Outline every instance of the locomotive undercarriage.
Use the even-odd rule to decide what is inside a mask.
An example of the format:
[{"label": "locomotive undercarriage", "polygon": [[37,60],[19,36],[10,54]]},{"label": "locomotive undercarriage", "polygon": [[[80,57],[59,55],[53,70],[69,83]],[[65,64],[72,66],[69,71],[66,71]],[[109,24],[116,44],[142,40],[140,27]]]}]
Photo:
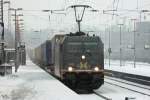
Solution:
[{"label": "locomotive undercarriage", "polygon": [[63,82],[70,88],[74,90],[79,90],[77,89],[91,91],[94,89],[98,89],[104,82],[104,78],[103,73],[102,71],[96,72],[92,72],[94,71],[89,72],[83,71],[84,72],[79,71],[81,72],[67,72],[63,73]]}]

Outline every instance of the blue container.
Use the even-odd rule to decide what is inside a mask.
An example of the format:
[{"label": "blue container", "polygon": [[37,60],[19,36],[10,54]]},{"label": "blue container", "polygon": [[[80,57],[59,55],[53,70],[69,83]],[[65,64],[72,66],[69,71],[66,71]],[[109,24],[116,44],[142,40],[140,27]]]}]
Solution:
[{"label": "blue container", "polygon": [[51,61],[52,56],[51,58],[52,55],[51,50],[52,52],[51,47],[51,42],[52,41],[48,40],[42,44],[41,47],[42,56],[41,57],[41,61],[42,65],[47,66],[51,65],[52,63],[52,59]]},{"label": "blue container", "polygon": [[51,65],[52,63],[52,53],[51,46],[51,42],[52,41],[48,40],[46,42],[46,55],[45,53],[46,59],[45,60],[47,65]]}]

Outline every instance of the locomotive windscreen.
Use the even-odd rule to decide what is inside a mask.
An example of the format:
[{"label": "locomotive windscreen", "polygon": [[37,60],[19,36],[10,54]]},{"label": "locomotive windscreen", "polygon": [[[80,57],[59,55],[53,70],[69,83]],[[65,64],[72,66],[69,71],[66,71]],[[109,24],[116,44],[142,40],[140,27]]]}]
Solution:
[{"label": "locomotive windscreen", "polygon": [[101,47],[99,42],[100,42],[98,38],[96,37],[83,37],[81,40],[78,36],[78,38],[74,37],[75,38],[67,39],[66,39],[64,47],[63,60],[63,65],[66,69],[69,65],[74,65],[75,67],[80,68],[80,64],[82,57],[83,56],[84,56],[89,68],[93,67],[97,65],[100,65],[101,53],[102,53],[100,49]]},{"label": "locomotive windscreen", "polygon": [[96,52],[97,50],[96,51],[98,44],[99,43],[93,42],[71,42],[67,43],[67,46],[68,52],[80,52],[85,53],[90,51],[91,52]]}]

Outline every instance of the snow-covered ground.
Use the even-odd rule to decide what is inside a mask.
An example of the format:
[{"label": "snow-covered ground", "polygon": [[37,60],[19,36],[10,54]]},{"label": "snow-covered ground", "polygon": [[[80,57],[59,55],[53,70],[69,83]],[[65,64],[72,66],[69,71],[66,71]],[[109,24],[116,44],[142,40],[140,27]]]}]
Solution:
[{"label": "snow-covered ground", "polygon": [[126,89],[124,89],[120,87],[108,84],[109,83],[104,83],[104,85],[100,88],[97,90],[95,91],[97,92],[104,96],[111,98],[113,100],[125,100],[125,97],[135,98],[133,99],[128,99],[131,100],[150,100],[150,97],[145,95],[140,94],[132,91],[130,91]]},{"label": "snow-covered ground", "polygon": [[[42,70],[37,66],[34,64],[29,60],[28,60],[26,66],[20,66],[20,67],[17,73],[14,73],[14,69],[13,68],[13,73],[14,74],[3,77],[0,76],[0,100],[104,100],[94,94],[85,94],[79,95],[74,92],[50,75]],[[96,91],[100,93],[103,95],[108,96],[114,100],[125,100],[123,99],[127,96],[132,97],[136,97],[136,99],[134,100],[150,100],[150,99],[148,96],[144,96],[140,94],[135,93],[131,91],[130,91],[110,85],[106,83]],[[108,66],[108,64],[105,64],[105,68],[109,68],[108,69],[113,68],[118,71],[123,71],[136,74],[149,75],[150,69],[150,68],[149,64],[141,64],[136,66],[138,67],[134,68],[133,66],[130,62],[126,63],[120,69],[119,65],[119,61],[114,61],[112,62],[111,63],[111,67]],[[140,72],[135,72],[138,71]]]},{"label": "snow-covered ground", "polygon": [[[120,86],[125,86],[125,87],[129,89],[126,89],[113,85],[111,85],[105,82],[103,86],[96,90],[94,91],[97,92],[99,94],[100,94],[106,97],[111,99],[112,100],[125,100],[125,97],[133,98],[128,100],[150,100],[150,97],[146,95],[141,94],[136,92],[134,92],[130,90],[127,90],[130,89],[144,93],[149,94],[150,94],[150,90],[143,89],[138,87],[125,84],[116,82],[117,81],[108,80],[110,79],[104,79],[108,82],[119,85]],[[83,94],[85,95],[80,95],[86,99],[84,100],[103,100],[105,99],[99,98],[98,97],[98,96],[94,94]],[[131,81],[130,83],[132,83]]]},{"label": "snow-covered ground", "polygon": [[82,94],[80,95],[83,99],[84,97],[84,100],[105,100],[95,94]]},{"label": "snow-covered ground", "polygon": [[136,62],[136,66],[134,69],[134,66],[133,62],[125,61],[127,62],[123,61],[123,64],[120,68],[120,61],[118,60],[111,60],[110,63],[110,67],[108,61],[109,60],[105,60],[105,69],[111,70],[115,71],[128,73],[133,74],[144,76],[146,76],[150,77],[150,64],[146,63],[138,62]]},{"label": "snow-covered ground", "polygon": [[14,70],[12,75],[10,75],[3,77],[0,76],[0,100],[84,100],[83,98],[65,86],[60,82],[53,77],[48,74],[35,65],[30,61],[27,61],[27,66],[20,66],[20,67],[17,73],[14,73]]}]

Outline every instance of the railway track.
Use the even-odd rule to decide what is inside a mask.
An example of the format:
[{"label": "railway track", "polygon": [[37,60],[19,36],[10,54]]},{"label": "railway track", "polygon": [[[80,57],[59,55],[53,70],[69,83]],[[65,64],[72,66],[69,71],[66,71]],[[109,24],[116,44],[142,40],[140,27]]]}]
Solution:
[{"label": "railway track", "polygon": [[135,92],[140,94],[145,95],[150,97],[150,94],[149,94],[142,92],[141,92],[137,90],[133,89],[123,86],[116,84],[111,82],[105,81],[105,83],[115,86],[125,89],[127,89],[127,90]]},{"label": "railway track", "polygon": [[108,70],[104,70],[108,73],[110,73],[106,75],[112,77],[113,77],[121,79],[132,82],[137,83],[142,85],[146,85],[149,86],[150,84],[150,78],[146,76],[137,75],[123,72]]},{"label": "railway track", "polygon": [[101,94],[94,91],[94,94],[100,97],[101,98],[103,98],[105,100],[112,100],[112,99]]},{"label": "railway track", "polygon": [[[127,83],[126,81],[122,81],[118,79],[119,80],[112,78],[106,77],[104,78],[108,80],[105,80],[105,84],[106,83],[110,85],[117,86],[118,88],[122,88],[126,90],[131,91],[131,94],[133,92],[137,94],[137,96],[133,97],[131,95],[125,95],[127,96],[120,94],[122,95],[117,95],[120,96],[122,98],[124,98],[124,100],[134,100],[138,97],[139,99],[138,94],[144,95],[142,96],[150,97],[150,95],[148,91],[150,91],[150,88],[145,88],[148,86],[143,87],[145,86],[139,86],[137,83],[137,85],[133,83]],[[114,96],[114,97],[109,96],[105,94],[106,95],[102,94],[100,93],[102,92],[94,91],[94,94],[105,100],[114,100],[112,99],[116,100],[114,99],[116,95],[115,93]],[[130,94],[130,92],[128,93]],[[110,80],[112,81],[109,81]],[[135,87],[137,88],[134,88]],[[146,91],[143,91],[144,90]]]},{"label": "railway track", "polygon": [[134,86],[142,89],[149,90],[150,92],[150,88],[147,88],[143,86],[138,85],[137,86],[135,82],[135,84],[127,82],[125,81],[127,80],[120,81],[122,80],[118,79],[107,77],[105,75],[105,79],[107,79],[111,80],[125,84],[132,86]]}]

